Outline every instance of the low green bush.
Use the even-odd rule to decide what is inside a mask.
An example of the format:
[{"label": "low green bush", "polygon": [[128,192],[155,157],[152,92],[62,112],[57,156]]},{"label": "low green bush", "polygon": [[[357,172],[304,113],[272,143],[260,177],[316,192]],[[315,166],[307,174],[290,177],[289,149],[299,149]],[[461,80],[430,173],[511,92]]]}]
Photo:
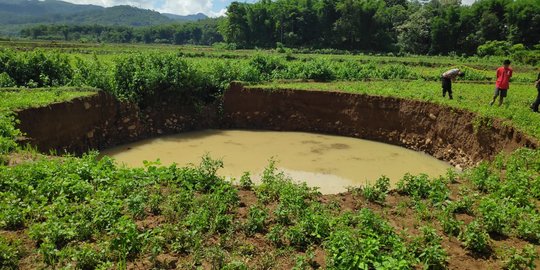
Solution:
[{"label": "low green bush", "polygon": [[482,225],[477,221],[473,221],[466,226],[466,227],[461,233],[459,237],[463,244],[465,248],[476,253],[483,254],[490,252],[491,247],[490,246],[490,241],[491,243],[490,237],[486,231],[483,225]]}]

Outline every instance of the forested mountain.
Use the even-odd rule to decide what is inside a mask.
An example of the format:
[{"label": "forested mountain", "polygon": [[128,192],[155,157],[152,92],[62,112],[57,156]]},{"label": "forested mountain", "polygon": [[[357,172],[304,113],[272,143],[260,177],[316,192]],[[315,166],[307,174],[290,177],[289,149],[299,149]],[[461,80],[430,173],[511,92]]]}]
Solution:
[{"label": "forested mountain", "polygon": [[20,29],[24,26],[35,24],[75,24],[82,25],[95,24],[109,26],[113,25],[122,26],[144,26],[171,23],[179,21],[193,21],[207,18],[204,14],[200,14],[185,16],[170,14],[162,14],[158,12],[127,6],[117,6],[108,8],[92,5],[78,5],[66,2],[54,0],[47,0],[43,1],[33,0],[0,0],[0,32],[6,33],[11,29]]},{"label": "forested mountain", "polygon": [[178,21],[194,21],[203,20],[208,18],[209,17],[202,13],[199,13],[191,15],[185,15],[185,16],[167,13],[162,13],[162,15],[164,15],[171,19]]},{"label": "forested mountain", "polygon": [[19,34],[23,37],[32,39],[53,40],[80,41],[89,42],[126,43],[157,43],[180,44],[209,45],[223,41],[223,37],[218,31],[218,26],[224,19],[207,19],[196,21],[184,22],[140,27],[124,26],[109,26],[93,24],[89,25],[42,24],[22,29]]}]

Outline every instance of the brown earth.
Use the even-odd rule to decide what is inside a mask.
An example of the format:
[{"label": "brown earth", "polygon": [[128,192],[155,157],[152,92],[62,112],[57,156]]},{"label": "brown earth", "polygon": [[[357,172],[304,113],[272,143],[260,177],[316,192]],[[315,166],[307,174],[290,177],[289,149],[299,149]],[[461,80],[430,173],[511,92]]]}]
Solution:
[{"label": "brown earth", "polygon": [[469,166],[485,159],[490,159],[502,151],[510,152],[521,147],[537,148],[538,141],[512,127],[505,125],[500,120],[487,121],[477,117],[475,113],[421,101],[338,92],[298,90],[277,90],[245,88],[240,84],[233,84],[224,96],[225,127],[231,128],[313,132],[361,138],[387,143],[425,152],[439,159],[447,161],[454,165]]},{"label": "brown earth", "polygon": [[123,102],[104,92],[98,92],[97,94],[87,97],[76,98],[70,101],[52,104],[42,107],[25,109],[17,112],[17,117],[20,121],[18,127],[25,135],[21,143],[29,143],[42,152],[53,150],[60,154],[64,152],[80,154],[93,149],[101,150],[113,146],[163,134],[169,134],[198,129],[204,129],[216,126],[216,106],[210,105],[200,108],[164,101],[156,103],[152,106],[141,108],[137,105],[129,102]]},{"label": "brown earth", "polygon": [[[419,229],[423,226],[432,226],[437,230],[437,234],[442,237],[442,245],[448,255],[447,270],[502,269],[505,253],[510,246],[519,249],[530,243],[515,237],[508,237],[492,238],[490,245],[493,252],[484,256],[478,256],[466,250],[457,237],[445,235],[436,218],[436,211],[432,216],[422,219],[412,205],[413,199],[391,190],[387,197],[384,204],[374,203],[367,200],[360,195],[350,192],[332,195],[322,195],[316,200],[326,204],[332,203],[339,206],[340,212],[359,210],[363,208],[368,208],[384,218],[399,233],[405,233],[411,239],[422,234]],[[251,269],[292,269],[295,265],[297,257],[305,255],[303,251],[295,249],[279,250],[262,234],[247,235],[239,224],[231,236],[224,243],[221,235],[217,234],[204,244],[204,247],[219,246],[228,252],[231,257],[239,259],[249,265]],[[153,259],[147,255],[142,255],[127,263],[127,269],[217,269],[213,258],[205,257],[196,260],[191,254],[163,253]],[[37,243],[29,238],[27,229],[18,231],[0,231],[0,235],[9,239],[20,240],[25,254],[21,260],[20,269],[44,269],[43,258],[36,251]],[[234,223],[243,224],[248,220],[248,207],[259,203],[255,193],[250,190],[240,189],[238,194],[240,199],[239,206],[234,211]],[[160,215],[149,214],[142,220],[136,221],[140,230],[155,228],[167,223],[166,219]],[[314,246],[315,255],[312,261],[313,269],[326,269],[326,256],[322,246]],[[468,184],[460,181],[450,184],[451,198],[459,199],[459,190]],[[468,214],[460,214],[457,218],[467,224],[476,217]],[[271,214],[275,210],[276,202],[266,206]],[[540,258],[536,258],[535,263],[540,270]],[[194,263],[200,260],[202,264],[199,268]],[[274,222],[272,214],[267,226]],[[540,246],[536,245],[536,249],[540,254]]]},{"label": "brown earth", "polygon": [[537,140],[497,120],[487,120],[478,117],[472,112],[425,102],[388,97],[372,96],[340,92],[293,90],[276,90],[245,88],[240,84],[234,82],[224,96],[222,113],[217,103],[204,106],[187,106],[168,101],[156,103],[143,109],[132,103],[119,101],[103,91],[89,97],[77,98],[71,101],[18,111],[19,127],[26,135],[25,141],[44,153],[52,149],[58,153],[67,152],[79,154],[92,149],[100,150],[113,146],[155,136],[212,128],[254,129],[313,132],[361,138],[387,143],[425,152],[437,158],[462,167],[473,165],[482,160],[492,158],[502,151],[509,152],[521,147],[537,148],[539,144]]}]

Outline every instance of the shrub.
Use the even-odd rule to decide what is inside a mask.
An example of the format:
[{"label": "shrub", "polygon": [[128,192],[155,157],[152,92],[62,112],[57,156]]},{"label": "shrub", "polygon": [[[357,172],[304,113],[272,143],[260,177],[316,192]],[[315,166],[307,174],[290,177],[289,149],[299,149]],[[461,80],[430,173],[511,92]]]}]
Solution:
[{"label": "shrub", "polygon": [[78,248],[76,250],[72,256],[76,263],[76,269],[87,270],[95,269],[104,261],[105,257],[103,253],[98,251],[91,246],[87,244],[83,244]]},{"label": "shrub", "polygon": [[516,229],[516,233],[518,237],[536,243],[540,242],[540,214],[536,213],[529,213],[521,216],[518,220],[518,224]]},{"label": "shrub", "polygon": [[21,254],[20,248],[18,243],[11,241],[7,239],[0,235],[0,269],[18,269],[19,265],[19,261]]},{"label": "shrub", "polygon": [[421,198],[423,199],[427,198],[430,192],[431,188],[429,178],[426,174],[422,174],[418,176],[414,176],[407,173],[397,184],[397,191],[401,193],[417,198]]},{"label": "shrub", "polygon": [[16,121],[14,116],[10,113],[0,111],[0,155],[7,154],[11,152],[17,148],[16,138],[22,134],[15,126]]},{"label": "shrub", "polygon": [[370,210],[363,209],[357,214],[345,214],[340,217],[331,233],[324,244],[327,255],[327,267],[331,269],[374,269],[378,268],[393,269],[409,269],[413,266],[403,240],[394,232],[392,227]]},{"label": "shrub", "polygon": [[449,235],[450,236],[459,236],[463,222],[457,220],[455,216],[452,212],[448,211],[444,211],[443,213],[439,215],[439,221],[445,234]]},{"label": "shrub", "polygon": [[316,60],[311,60],[305,63],[301,66],[300,73],[300,77],[303,79],[312,80],[320,82],[325,82],[333,80],[335,76],[330,66],[330,62],[325,59],[314,59]]},{"label": "shrub", "polygon": [[508,270],[523,270],[527,269],[531,270],[536,269],[535,260],[539,257],[535,247],[532,245],[526,245],[522,250],[518,252],[513,246],[508,250],[506,259],[504,261],[503,269]]},{"label": "shrub", "polygon": [[488,197],[481,199],[478,210],[482,217],[481,218],[482,222],[489,233],[494,233],[502,235],[509,233],[512,227],[514,222],[518,220],[520,210],[511,202],[507,200],[496,199]]},{"label": "shrub", "polygon": [[472,182],[476,189],[482,192],[491,192],[497,189],[500,183],[499,177],[493,174],[487,162],[483,162],[471,170],[467,174],[467,178]]},{"label": "shrub", "polygon": [[251,179],[250,174],[249,172],[245,172],[241,177],[240,180],[240,184],[241,188],[248,190],[252,190],[254,185],[252,180]]},{"label": "shrub", "polygon": [[437,236],[436,230],[431,227],[424,227],[420,228],[422,235],[413,239],[412,244],[412,249],[416,256],[424,266],[424,269],[446,269],[447,259],[448,261],[448,256],[446,252],[441,245],[442,238],[438,235]]},{"label": "shrub", "polygon": [[362,188],[362,194],[368,201],[380,203],[384,203],[387,194],[390,186],[390,180],[387,176],[383,176],[376,180],[375,185],[371,186],[366,186]]},{"label": "shrub", "polygon": [[191,65],[186,61],[175,54],[143,54],[139,53],[119,58],[115,67],[114,74],[114,80],[115,84],[114,93],[118,96],[130,99],[145,105],[154,100],[162,98],[169,99],[173,93],[176,100],[187,104],[208,99],[212,96],[212,93],[206,93],[203,88],[204,83],[200,73]]},{"label": "shrub", "polygon": [[253,233],[263,232],[265,229],[265,224],[268,217],[269,216],[268,211],[266,208],[260,205],[256,205],[251,207],[250,206],[248,213],[248,218],[246,224],[246,232],[250,235],[255,234]]},{"label": "shrub", "polygon": [[471,221],[473,222],[469,223],[459,237],[463,244],[468,250],[478,253],[486,253],[490,251],[490,238],[484,228],[480,223],[476,221]]},{"label": "shrub", "polygon": [[255,54],[249,61],[249,65],[254,68],[254,70],[258,72],[260,80],[264,81],[272,79],[276,73],[285,69],[286,67],[284,59],[280,57],[268,55],[260,54]]},{"label": "shrub", "polygon": [[509,42],[492,40],[493,41],[487,41],[485,44],[478,46],[477,50],[477,54],[480,56],[503,56],[508,55],[510,48],[511,44]]},{"label": "shrub", "polygon": [[230,43],[218,42],[213,44],[212,43],[212,47],[220,50],[236,50],[238,46],[237,45],[236,43]]},{"label": "shrub", "polygon": [[111,229],[110,234],[112,238],[109,248],[113,252],[117,255],[119,259],[124,260],[127,258],[131,258],[136,255],[141,251],[143,244],[142,238],[143,234],[140,234],[135,223],[130,219],[126,217],[121,217],[117,222]]},{"label": "shrub", "polygon": [[74,73],[73,78],[72,85],[79,86],[90,86],[98,88],[109,92],[114,94],[114,71],[113,67],[104,63],[97,58],[97,55],[94,55],[91,60],[87,60],[80,58],[75,58],[74,69]]},{"label": "shrub", "polygon": [[17,86],[42,87],[51,86],[59,86],[68,84],[71,80],[73,76],[73,70],[70,64],[67,55],[56,52],[45,52],[40,50],[36,50],[27,52],[14,52],[10,50],[0,50],[0,73],[6,73],[15,82]]},{"label": "shrub", "polygon": [[15,80],[10,77],[6,72],[2,72],[1,74],[0,72],[0,87],[15,87],[16,85],[16,84]]},{"label": "shrub", "polygon": [[0,228],[9,230],[21,228],[23,225],[24,227],[25,213],[24,208],[20,206],[21,202],[20,199],[9,198],[8,196],[4,196],[7,198],[3,198],[3,201],[0,201]]}]

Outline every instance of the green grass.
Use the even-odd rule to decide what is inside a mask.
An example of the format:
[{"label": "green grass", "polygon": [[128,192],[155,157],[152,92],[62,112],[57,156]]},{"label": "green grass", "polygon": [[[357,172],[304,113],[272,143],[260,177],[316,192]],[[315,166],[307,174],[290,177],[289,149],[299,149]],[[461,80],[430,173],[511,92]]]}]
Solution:
[{"label": "green grass", "polygon": [[10,110],[25,109],[23,108],[37,107],[59,102],[67,101],[79,97],[87,96],[95,94],[97,90],[92,88],[56,88],[34,89],[23,89],[9,88],[7,89],[0,89],[0,109]]},{"label": "green grass", "polygon": [[503,106],[499,107],[497,105],[489,106],[494,90],[494,84],[486,84],[459,82],[453,84],[454,100],[443,98],[440,82],[419,81],[404,81],[396,80],[394,81],[341,82],[321,83],[292,82],[288,83],[271,83],[253,86],[271,89],[276,89],[280,88],[287,89],[310,90],[330,91],[334,90],[368,95],[396,97],[407,99],[419,100],[464,109],[475,112],[482,116],[501,119],[521,130],[535,137],[540,139],[540,114],[532,112],[529,107],[536,97],[537,92],[532,84],[511,84],[510,90]]},{"label": "green grass", "polygon": [[[150,161],[142,168],[125,168],[109,158],[98,159],[96,154],[39,160],[14,166],[0,166],[0,268],[17,268],[23,260],[27,268],[123,269],[134,262],[143,263],[145,268],[162,268],[171,266],[159,260],[159,255],[173,255],[179,259],[175,266],[179,269],[210,267],[217,269],[267,269],[296,263],[296,269],[308,269],[315,264],[314,253],[322,250],[327,267],[334,269],[444,269],[448,261],[466,259],[482,264],[530,265],[534,270],[540,238],[540,213],[538,208],[540,196],[540,150],[519,150],[511,155],[501,155],[490,163],[485,162],[461,175],[450,172],[444,177],[429,179],[426,175],[404,177],[396,190],[389,192],[384,177],[373,187],[364,187],[346,194],[349,199],[322,195],[303,184],[297,184],[276,170],[272,162],[263,174],[262,185],[252,187],[248,174],[242,178],[243,187],[237,187],[215,174],[223,163],[205,156],[199,166],[179,168],[175,166],[164,167]],[[453,66],[465,66],[475,71],[468,80],[490,81],[501,59],[451,57],[293,54],[296,60],[286,61],[285,55],[269,51],[223,51],[208,47],[157,45],[100,45],[92,44],[29,42],[10,43],[0,42],[0,46],[23,50],[35,47],[61,51],[74,60],[76,56],[91,60],[95,56],[108,67],[93,75],[98,82],[107,75],[118,57],[140,52],[180,52],[207,79],[225,83],[253,70],[243,70],[254,54],[279,55],[291,68],[259,75],[275,80],[297,76],[296,68],[307,59],[323,58],[333,72],[336,66],[346,73],[345,61],[374,65],[381,72],[369,73],[364,79],[382,78],[387,69],[402,65],[395,73],[427,79],[320,83],[269,83],[261,86],[267,88],[312,89],[322,91],[337,90],[346,92],[420,100],[470,110],[482,116],[499,118],[540,139],[540,116],[527,110],[537,92],[529,81],[535,76],[535,67],[516,66],[516,83],[512,84],[506,104],[501,108],[487,106],[492,97],[493,83],[458,82],[454,84],[455,100],[443,99],[437,78],[442,71]],[[93,88],[52,88],[48,89],[0,89],[0,111],[40,106],[94,94]],[[15,138],[21,134],[15,130],[11,114],[0,115],[0,157],[16,149]],[[522,246],[528,242],[534,244],[507,254],[498,254],[503,244],[487,233],[499,233]],[[142,78],[161,82],[164,67],[142,70],[133,76],[136,83]],[[464,250],[444,249],[453,241],[460,241]],[[494,252],[488,262],[481,259],[489,252]],[[473,256],[464,258],[466,248]],[[99,66],[89,65],[89,71]],[[125,90],[135,90],[129,84]]]}]

